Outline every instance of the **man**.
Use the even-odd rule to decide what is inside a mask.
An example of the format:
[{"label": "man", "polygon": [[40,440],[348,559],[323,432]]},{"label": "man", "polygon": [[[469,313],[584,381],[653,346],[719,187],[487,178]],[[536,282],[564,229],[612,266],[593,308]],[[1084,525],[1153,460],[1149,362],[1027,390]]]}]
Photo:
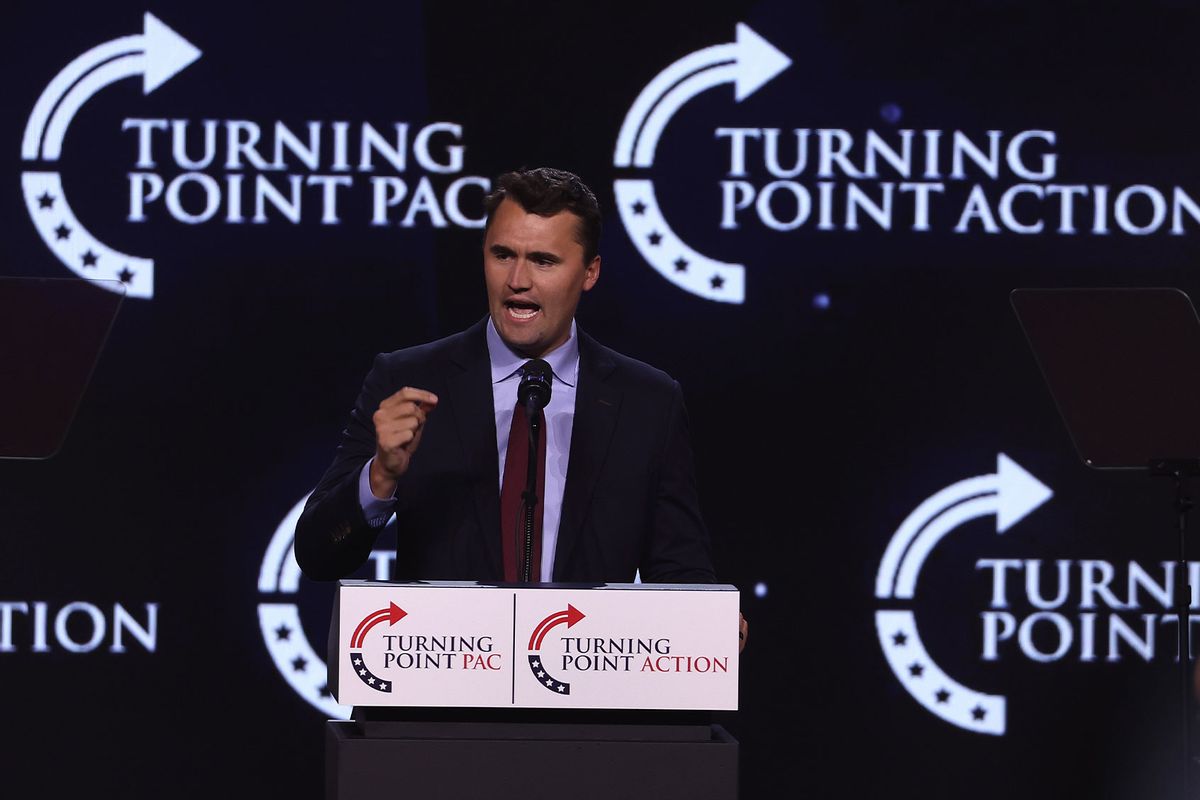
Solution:
[{"label": "man", "polygon": [[715,581],[709,538],[700,513],[685,411],[680,386],[665,373],[606,348],[579,330],[573,320],[579,300],[600,278],[600,212],[593,193],[571,173],[545,168],[506,173],[488,197],[483,256],[489,315],[465,331],[434,342],[379,355],[365,381],[333,461],[307,503],[296,529],[295,552],[304,574],[323,581],[348,575],[367,559],[379,530],[394,511],[397,522],[396,579],[512,581],[501,542],[501,482],[522,365],[529,359],[544,359],[553,370],[551,398],[544,412],[546,445],[540,559],[535,581],[632,583],[638,573],[644,582],[706,583]]}]

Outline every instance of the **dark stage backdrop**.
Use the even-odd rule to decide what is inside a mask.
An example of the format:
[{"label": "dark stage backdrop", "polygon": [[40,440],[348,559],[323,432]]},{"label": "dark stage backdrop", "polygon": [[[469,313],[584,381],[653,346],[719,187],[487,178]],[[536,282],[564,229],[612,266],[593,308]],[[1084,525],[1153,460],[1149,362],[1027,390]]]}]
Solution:
[{"label": "dark stage backdrop", "polygon": [[[1009,303],[1014,287],[1170,286],[1198,293],[1200,13],[1192,3],[866,2],[609,3],[118,3],[21,3],[5,12],[0,139],[5,177],[0,275],[123,282],[127,292],[61,449],[45,461],[0,461],[0,675],[4,688],[0,776],[6,796],[319,798],[325,719],[346,713],[324,694],[324,643],[333,586],[300,579],[288,552],[297,508],[326,466],[373,355],[457,331],[484,315],[479,201],[495,174],[522,165],[570,168],[595,187],[605,211],[602,280],[579,308],[579,325],[609,345],[672,372],[684,389],[720,579],[739,587],[752,638],[742,659],[741,710],[719,718],[741,742],[745,798],[1145,798],[1174,796],[1182,744],[1173,591],[1179,554],[1170,484],[1141,473],[1092,471],[1079,459]],[[387,544],[361,575],[388,578]],[[10,334],[3,349],[37,347],[44,337]],[[66,308],[54,320],[69,336],[79,320]],[[465,768],[448,784],[488,782]]]}]

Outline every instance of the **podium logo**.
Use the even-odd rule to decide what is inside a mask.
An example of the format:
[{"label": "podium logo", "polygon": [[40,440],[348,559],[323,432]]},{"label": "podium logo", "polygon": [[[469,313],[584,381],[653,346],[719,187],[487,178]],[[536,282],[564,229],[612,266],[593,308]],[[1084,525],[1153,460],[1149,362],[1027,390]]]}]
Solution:
[{"label": "podium logo", "polygon": [[381,609],[367,616],[358,624],[351,638],[348,655],[353,671],[366,686],[381,692],[388,693],[392,691],[390,683],[380,678],[370,671],[366,665],[362,650],[365,638],[372,628],[386,621],[389,627],[393,626],[408,614],[393,602],[386,608]]},{"label": "podium logo", "polygon": [[[380,676],[381,672],[393,670],[501,670],[503,660],[501,654],[495,653],[493,636],[484,635],[438,634],[405,633],[393,627],[409,614],[392,601],[387,607],[376,610],[361,620],[350,637],[348,657],[353,671],[366,686],[381,692],[392,693],[392,683]],[[386,622],[386,627],[380,629],[368,640],[371,630]],[[367,666],[369,660],[375,665],[375,672]]]},{"label": "podium logo", "polygon": [[543,663],[541,649],[546,635],[554,628],[563,624],[570,628],[587,616],[568,603],[567,609],[548,616],[537,625],[531,635],[528,647],[529,653],[527,657],[534,678],[546,689],[558,694],[569,695],[571,691],[570,683],[553,678]]},{"label": "podium logo", "polygon": [[[301,606],[302,589],[313,590],[315,585],[303,579],[294,551],[295,528],[308,498],[306,494],[293,506],[277,526],[264,553],[257,584],[261,599],[257,608],[260,633],[275,668],[297,695],[328,718],[350,719],[352,706],[337,703],[328,687],[328,668],[324,655],[319,655],[304,630]],[[394,626],[409,617],[409,612],[392,603],[368,615],[357,625],[350,643],[359,652],[364,664],[355,664],[355,673],[369,686],[383,692],[393,692],[395,680],[380,677],[388,670],[428,669],[501,670],[501,659],[490,636],[432,636],[403,633]],[[391,581],[395,550],[374,550],[369,559],[373,581]],[[320,592],[321,604],[329,603],[327,593]]]},{"label": "podium logo", "polygon": [[[298,130],[278,120],[221,119],[220,113],[206,113],[200,118],[124,118],[120,132],[128,135],[134,157],[127,175],[128,223],[143,224],[158,216],[191,226],[211,223],[233,225],[298,224],[315,217],[322,226],[340,225],[348,195],[361,194],[368,210],[358,221],[375,227],[483,228],[482,197],[490,188],[490,179],[464,173],[463,126],[446,120],[417,125],[401,121],[382,125],[344,120],[321,121],[297,108],[296,115],[311,120]],[[105,243],[85,227],[68,204],[58,163],[67,129],[79,109],[100,90],[125,78],[140,77],[146,96],[202,57],[203,52],[148,11],[143,17],[143,32],[114,39],[88,50],[63,68],[42,91],[25,126],[20,157],[30,166],[22,173],[22,194],[35,229],[48,248],[70,271],[107,289],[116,288],[131,297],[153,298],[155,259],[125,253]]]},{"label": "podium logo", "polygon": [[[548,615],[535,626],[528,642],[527,659],[533,679],[546,691],[563,696],[572,694],[572,682],[561,677],[575,673],[643,676],[659,673],[719,674],[729,673],[729,657],[720,655],[682,654],[672,652],[672,642],[669,637],[659,636],[618,637],[569,635],[567,631],[587,617],[582,611],[568,602],[567,608]],[[554,629],[566,625],[553,637],[547,638]]]}]

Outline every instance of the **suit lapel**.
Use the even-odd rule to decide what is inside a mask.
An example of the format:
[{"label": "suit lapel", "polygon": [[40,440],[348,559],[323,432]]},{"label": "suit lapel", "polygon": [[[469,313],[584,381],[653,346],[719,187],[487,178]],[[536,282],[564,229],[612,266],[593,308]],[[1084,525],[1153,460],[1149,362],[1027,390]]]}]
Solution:
[{"label": "suit lapel", "polygon": [[608,450],[620,407],[621,391],[607,380],[616,365],[607,350],[577,329],[579,338],[580,364],[569,459],[553,573],[553,580],[562,580],[573,550],[577,545]]},{"label": "suit lapel", "polygon": [[447,380],[451,410],[461,442],[468,474],[472,481],[472,492],[484,549],[491,573],[498,577],[503,575],[500,535],[499,474],[491,377],[485,334],[486,318],[470,329],[457,350],[451,354],[451,364],[448,368]]}]

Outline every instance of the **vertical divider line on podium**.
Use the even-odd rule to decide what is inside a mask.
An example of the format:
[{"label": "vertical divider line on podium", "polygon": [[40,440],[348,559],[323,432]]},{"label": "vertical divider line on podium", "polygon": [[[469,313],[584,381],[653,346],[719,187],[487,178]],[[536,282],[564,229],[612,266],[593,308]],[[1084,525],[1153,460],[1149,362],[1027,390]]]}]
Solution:
[{"label": "vertical divider line on podium", "polygon": [[516,654],[517,652],[515,644],[516,640],[517,600],[517,594],[514,592],[512,596],[513,607],[512,624],[512,662],[510,669],[512,679],[511,700],[513,705],[516,706],[515,693],[515,683],[517,670],[516,665]]}]

